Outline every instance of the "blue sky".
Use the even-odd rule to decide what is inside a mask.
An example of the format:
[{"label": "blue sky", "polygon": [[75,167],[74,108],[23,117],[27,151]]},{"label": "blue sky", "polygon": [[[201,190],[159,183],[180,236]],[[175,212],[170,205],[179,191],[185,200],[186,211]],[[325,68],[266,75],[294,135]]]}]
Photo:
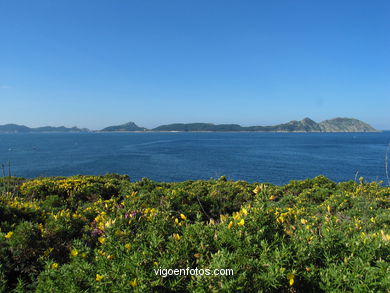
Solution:
[{"label": "blue sky", "polygon": [[244,0],[180,0],[176,1],[122,0],[67,1],[37,0],[0,0],[0,124],[15,123],[31,126],[54,125],[76,126],[97,129],[110,125],[133,121],[142,126],[151,127],[166,123],[190,122],[237,123],[244,125],[268,125],[310,117],[317,121],[335,117],[354,117],[367,122],[380,129],[390,129],[390,0],[326,0],[321,1],[303,0],[248,1]]}]

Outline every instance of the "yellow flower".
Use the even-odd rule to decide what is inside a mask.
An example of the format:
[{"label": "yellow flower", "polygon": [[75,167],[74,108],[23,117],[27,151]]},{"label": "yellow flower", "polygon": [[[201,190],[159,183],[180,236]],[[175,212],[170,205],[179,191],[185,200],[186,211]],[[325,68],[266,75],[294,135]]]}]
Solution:
[{"label": "yellow flower", "polygon": [[96,281],[100,282],[104,277],[105,276],[99,275],[101,274],[96,274]]},{"label": "yellow flower", "polygon": [[128,250],[132,249],[131,248],[131,244],[127,243],[127,245],[126,243],[124,247]]},{"label": "yellow flower", "polygon": [[386,234],[385,233],[382,229],[380,232],[381,232],[382,239],[385,241],[390,241],[390,235]]},{"label": "yellow flower", "polygon": [[228,229],[231,229],[233,225],[233,221],[230,221],[228,225]]},{"label": "yellow flower", "polygon": [[59,263],[54,263],[51,265],[51,269],[57,269],[59,265],[57,264]]},{"label": "yellow flower", "polygon": [[256,186],[256,188],[252,191],[256,194],[257,194],[261,191],[261,187],[260,186]]},{"label": "yellow flower", "polygon": [[275,195],[271,195],[269,198],[270,201],[271,199],[271,201],[276,199],[276,196]]},{"label": "yellow flower", "polygon": [[291,287],[294,283],[294,281],[295,277],[294,274],[290,273],[288,273],[287,276],[288,282],[289,280],[289,284]]},{"label": "yellow flower", "polygon": [[71,250],[71,255],[73,256],[77,256],[78,255],[78,251],[76,249],[72,249],[74,250]]},{"label": "yellow flower", "polygon": [[109,219],[111,220],[109,220],[104,224],[106,228],[108,228],[112,226],[115,222],[116,220],[115,219],[113,220]]},{"label": "yellow flower", "polygon": [[239,226],[244,226],[245,224],[245,220],[244,219],[240,219],[242,220],[236,224]]},{"label": "yellow flower", "polygon": [[4,237],[8,239],[9,239],[13,236],[14,232],[11,231],[7,233]]},{"label": "yellow flower", "polygon": [[328,213],[332,212],[331,211],[331,208],[328,204],[327,209]]},{"label": "yellow flower", "polygon": [[300,221],[303,225],[306,225],[308,221],[307,220],[302,218]]},{"label": "yellow flower", "polygon": [[137,286],[137,280],[136,279],[132,279],[134,280],[130,281],[130,284],[133,288]]},{"label": "yellow flower", "polygon": [[180,234],[175,233],[172,235],[175,240],[179,240],[183,237],[179,235]]},{"label": "yellow flower", "polygon": [[181,219],[186,220],[187,219],[185,215],[181,213],[180,215]]},{"label": "yellow flower", "polygon": [[106,238],[104,237],[99,237],[98,240],[101,244],[104,244],[106,240]]},{"label": "yellow flower", "polygon": [[175,224],[178,224],[179,223],[179,219],[177,218],[175,218]]},{"label": "yellow flower", "polygon": [[44,233],[44,229],[42,224],[40,223],[38,226],[39,229],[42,234]]},{"label": "yellow flower", "polygon": [[49,254],[50,256],[50,253],[55,249],[53,248],[47,248],[49,249],[45,250],[44,255],[46,258]]},{"label": "yellow flower", "polygon": [[248,215],[248,211],[244,208],[241,209],[241,210],[244,215],[247,216]]}]

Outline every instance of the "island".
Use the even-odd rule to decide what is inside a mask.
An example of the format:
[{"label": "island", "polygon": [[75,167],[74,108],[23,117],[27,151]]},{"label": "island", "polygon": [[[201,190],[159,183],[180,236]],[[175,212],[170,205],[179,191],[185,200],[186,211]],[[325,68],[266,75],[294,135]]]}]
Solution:
[{"label": "island", "polygon": [[39,127],[35,128],[31,128],[23,125],[11,124],[7,124],[5,125],[0,125],[0,133],[36,133],[57,132],[86,132],[91,131],[85,128],[79,129],[81,128],[74,127],[68,128],[64,126],[57,127],[49,126]]},{"label": "island", "polygon": [[126,131],[130,132],[137,131],[170,132],[379,132],[374,128],[365,122],[352,118],[335,118],[318,123],[309,118],[304,118],[303,120],[299,121],[294,120],[287,123],[270,126],[243,126],[236,124],[224,124],[202,123],[173,123],[175,124],[162,125],[152,129],[137,126],[133,121],[122,125],[108,127],[101,130],[105,132],[120,131]]},{"label": "island", "polygon": [[[309,118],[305,118],[299,121],[294,120],[286,123],[270,126],[242,126],[238,124],[224,124],[202,123],[178,123],[163,125],[150,129],[138,126],[135,122],[130,122],[120,125],[110,126],[93,132],[380,132],[368,124],[357,119],[351,118],[336,118],[323,121],[318,123]],[[91,129],[74,127],[68,128],[63,126],[57,127],[49,126],[32,128],[22,125],[10,124],[0,125],[0,133],[36,133],[59,132],[91,132]]]}]

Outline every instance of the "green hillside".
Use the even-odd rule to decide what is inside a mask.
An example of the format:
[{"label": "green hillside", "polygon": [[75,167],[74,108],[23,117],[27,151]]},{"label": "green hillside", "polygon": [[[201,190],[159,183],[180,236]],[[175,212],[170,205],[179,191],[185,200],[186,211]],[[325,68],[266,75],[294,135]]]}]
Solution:
[{"label": "green hillside", "polygon": [[[131,183],[126,176],[107,175],[26,179],[5,177],[0,180],[0,292],[220,292],[389,292],[390,286],[390,205],[389,200],[390,188],[375,182],[349,182],[335,183],[322,176],[301,181],[295,181],[283,186],[227,180],[223,177],[217,180],[170,183],[156,182],[146,179]],[[196,270],[200,273],[210,270],[210,275],[185,275],[184,271]],[[169,269],[182,269],[183,275],[168,275]],[[222,272],[227,275],[215,275]]]}]

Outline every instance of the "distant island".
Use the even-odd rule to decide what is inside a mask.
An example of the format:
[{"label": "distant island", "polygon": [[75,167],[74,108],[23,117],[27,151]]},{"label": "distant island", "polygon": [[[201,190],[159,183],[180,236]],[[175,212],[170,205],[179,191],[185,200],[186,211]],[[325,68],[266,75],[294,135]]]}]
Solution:
[{"label": "distant island", "polygon": [[245,127],[237,124],[223,124],[201,123],[178,123],[158,126],[158,127],[151,129],[137,126],[133,121],[122,125],[108,127],[100,130],[104,132],[123,131],[143,131],[166,132],[241,132],[239,131],[248,132],[311,132],[379,132],[369,124],[353,118],[335,118],[318,123],[309,118],[306,118],[300,121],[293,120],[287,123],[271,126],[249,126]]},{"label": "distant island", "polygon": [[[133,122],[129,122],[121,125],[111,126],[95,132],[379,132],[374,128],[366,123],[354,118],[335,118],[318,123],[309,118],[298,121],[294,120],[287,123],[270,126],[243,126],[236,124],[223,124],[201,123],[177,123],[159,126],[153,129],[149,129],[139,126]],[[48,126],[35,128],[30,128],[23,125],[7,124],[5,125],[0,125],[0,133],[34,133],[57,132],[90,132],[91,130],[84,128],[79,128],[75,127],[69,128],[63,126],[59,127]]]},{"label": "distant island", "polygon": [[116,126],[110,126],[103,129],[101,131],[105,132],[124,131],[128,132],[129,131],[146,131],[149,129],[145,129],[147,128],[137,126],[134,122],[129,122],[124,124]]},{"label": "distant island", "polygon": [[88,129],[84,128],[81,129],[76,127],[68,128],[63,126],[57,127],[47,126],[35,128],[31,128],[23,125],[11,124],[7,124],[5,125],[0,125],[0,133],[34,133],[41,132],[39,133],[52,132],[85,132],[89,131]]}]

